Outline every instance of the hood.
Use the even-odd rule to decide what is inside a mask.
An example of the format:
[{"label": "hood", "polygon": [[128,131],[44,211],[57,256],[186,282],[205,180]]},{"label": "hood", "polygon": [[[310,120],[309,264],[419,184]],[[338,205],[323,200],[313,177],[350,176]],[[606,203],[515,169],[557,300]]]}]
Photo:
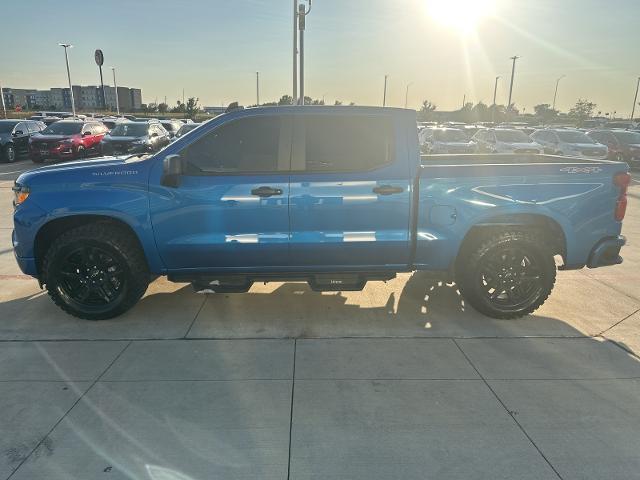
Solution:
[{"label": "hood", "polygon": [[31,137],[31,140],[35,142],[40,141],[60,141],[73,138],[77,135],[48,135],[38,134]]},{"label": "hood", "polygon": [[95,181],[96,177],[104,176],[109,172],[115,172],[120,171],[125,164],[138,162],[139,158],[127,160],[129,155],[121,156],[104,157],[93,160],[89,160],[75,161],[49,165],[30,170],[20,175],[16,181],[17,183],[29,185],[36,183],[48,183],[49,179],[53,182],[71,182],[78,178],[86,179],[87,182]]},{"label": "hood", "polygon": [[106,142],[131,142],[139,140],[146,140],[147,136],[115,136],[105,135],[102,140]]},{"label": "hood", "polygon": [[12,137],[11,133],[0,133],[0,140],[1,142],[5,142],[10,139],[12,138]]},{"label": "hood", "polygon": [[602,150],[606,149],[606,146],[598,143],[594,144],[584,143],[572,143],[564,142],[565,144],[570,146],[575,149],[600,149]]},{"label": "hood", "polygon": [[535,148],[539,149],[543,148],[538,143],[534,142],[498,142],[499,145],[510,148],[517,149]]}]

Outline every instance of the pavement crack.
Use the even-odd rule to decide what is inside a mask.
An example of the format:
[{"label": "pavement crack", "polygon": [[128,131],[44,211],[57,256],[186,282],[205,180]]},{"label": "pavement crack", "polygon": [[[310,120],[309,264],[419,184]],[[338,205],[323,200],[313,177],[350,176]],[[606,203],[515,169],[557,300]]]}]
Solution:
[{"label": "pavement crack", "polygon": [[185,339],[187,338],[194,324],[204,307],[208,298],[208,294],[205,294],[204,297],[203,301],[200,307],[194,317],[187,331],[183,337]]},{"label": "pavement crack", "polygon": [[607,332],[611,330],[625,321],[637,313],[640,312],[640,307],[633,312],[623,318],[609,327],[602,331],[596,335],[594,336],[602,336]]},{"label": "pavement crack", "polygon": [[129,341],[100,374],[95,379],[91,384],[78,398],[64,414],[49,430],[30,452],[26,455],[9,475],[6,480],[11,479],[14,475],[29,458],[33,456],[36,451],[43,445],[48,451],[50,448],[50,435],[75,407],[99,381],[111,367],[122,355],[133,342]]},{"label": "pavement crack", "polygon": [[516,418],[518,412],[510,410],[505,404],[471,360],[458,343],[453,337],[452,340],[470,365],[473,368],[496,399],[502,406],[507,413],[513,420],[518,427],[548,465],[560,480],[563,480],[563,478],[537,445]]}]

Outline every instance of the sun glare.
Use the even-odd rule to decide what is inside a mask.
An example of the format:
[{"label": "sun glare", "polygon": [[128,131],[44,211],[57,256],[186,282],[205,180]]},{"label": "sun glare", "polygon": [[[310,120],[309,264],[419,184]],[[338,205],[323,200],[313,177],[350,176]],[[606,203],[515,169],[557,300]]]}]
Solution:
[{"label": "sun glare", "polygon": [[426,8],[429,16],[442,25],[452,28],[463,34],[467,34],[473,32],[481,21],[495,13],[496,0],[426,0]]}]

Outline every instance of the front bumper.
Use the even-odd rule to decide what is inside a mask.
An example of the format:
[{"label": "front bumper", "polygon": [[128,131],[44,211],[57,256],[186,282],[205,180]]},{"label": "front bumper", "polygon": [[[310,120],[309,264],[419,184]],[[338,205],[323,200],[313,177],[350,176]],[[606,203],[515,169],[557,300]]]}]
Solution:
[{"label": "front bumper", "polygon": [[30,158],[34,159],[73,159],[76,155],[73,144],[65,145],[58,145],[54,147],[50,147],[43,149],[39,147],[37,143],[31,145],[29,150]]},{"label": "front bumper", "polygon": [[118,144],[112,145],[108,143],[101,143],[101,153],[104,155],[118,155],[140,153],[144,153],[150,151],[149,145],[145,144]]},{"label": "front bumper", "polygon": [[626,244],[626,238],[619,234],[618,236],[604,239],[597,243],[591,252],[587,264],[587,268],[594,268],[619,264],[623,262],[623,260],[619,253],[621,248]]},{"label": "front bumper", "polygon": [[12,243],[14,250],[14,255],[21,271],[25,274],[37,277],[38,275],[36,259],[32,257],[22,257],[18,256],[19,241],[16,234],[15,229],[12,233]]}]

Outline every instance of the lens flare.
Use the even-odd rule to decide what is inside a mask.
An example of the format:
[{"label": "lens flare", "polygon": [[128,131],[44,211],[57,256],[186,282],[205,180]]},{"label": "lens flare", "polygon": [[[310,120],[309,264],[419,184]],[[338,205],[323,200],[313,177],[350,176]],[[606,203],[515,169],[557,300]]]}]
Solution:
[{"label": "lens flare", "polygon": [[495,14],[497,0],[425,0],[427,13],[433,20],[442,25],[456,30],[463,34],[473,33],[482,20]]}]

